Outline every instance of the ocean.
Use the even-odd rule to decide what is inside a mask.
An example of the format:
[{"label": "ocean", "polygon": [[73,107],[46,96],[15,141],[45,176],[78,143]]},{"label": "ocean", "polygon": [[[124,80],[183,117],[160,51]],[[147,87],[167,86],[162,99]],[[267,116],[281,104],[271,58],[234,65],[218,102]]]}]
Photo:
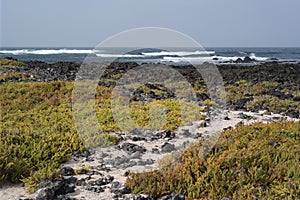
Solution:
[{"label": "ocean", "polygon": [[226,48],[222,47],[216,48],[205,48],[205,51],[197,49],[187,48],[173,48],[172,51],[165,51],[163,48],[159,49],[138,49],[124,54],[124,48],[102,48],[100,51],[92,48],[45,48],[10,48],[0,47],[0,58],[11,57],[19,60],[28,61],[32,60],[37,61],[41,61],[49,63],[60,62],[77,62],[79,63],[84,62],[87,57],[89,57],[89,61],[117,61],[121,62],[134,61],[140,63],[168,63],[177,64],[189,62],[189,61],[194,63],[211,62],[218,64],[234,63],[239,58],[244,59],[246,56],[256,61],[253,63],[259,63],[273,61],[275,60],[279,62],[300,62],[300,48]]}]

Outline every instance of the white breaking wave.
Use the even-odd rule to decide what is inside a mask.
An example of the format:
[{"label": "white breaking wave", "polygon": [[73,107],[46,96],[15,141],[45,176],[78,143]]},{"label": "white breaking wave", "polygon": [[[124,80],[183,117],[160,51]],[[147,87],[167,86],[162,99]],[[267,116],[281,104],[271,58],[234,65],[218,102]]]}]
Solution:
[{"label": "white breaking wave", "polygon": [[[228,57],[223,56],[219,56],[201,57],[174,57],[166,56],[160,61],[178,62],[207,62],[211,61],[216,62],[229,62],[234,61],[240,58],[241,59],[243,60],[245,57],[232,56]],[[264,61],[268,59],[268,57],[256,57],[255,54],[252,54],[249,56],[251,59],[255,59],[257,61]]]},{"label": "white breaking wave", "polygon": [[270,58],[266,57],[258,57],[254,54],[256,53],[251,53],[249,57],[252,59],[254,59],[258,61],[264,61]]},{"label": "white breaking wave", "polygon": [[166,56],[160,61],[176,62],[207,62],[212,60],[212,58],[210,57],[172,57]]},{"label": "white breaking wave", "polygon": [[112,58],[137,58],[146,57],[143,55],[127,54],[126,54],[95,54],[99,57]]},{"label": "white breaking wave", "polygon": [[216,53],[213,51],[198,51],[190,52],[182,51],[172,52],[162,51],[160,52],[142,52],[141,55],[135,54],[101,54],[97,53],[96,55],[99,57],[114,58],[142,58],[147,57],[164,56],[181,56],[198,55],[208,55]]},{"label": "white breaking wave", "polygon": [[192,52],[184,51],[178,51],[172,52],[162,51],[160,52],[142,52],[142,55],[149,56],[165,56],[172,55],[181,56],[198,55],[206,55],[215,54],[215,52],[213,51],[196,51]]},{"label": "white breaking wave", "polygon": [[5,54],[11,54],[15,55],[24,54],[36,54],[40,55],[55,54],[86,54],[95,53],[94,50],[82,49],[37,49],[39,50],[31,49],[22,49],[20,50],[0,50],[0,53]]}]

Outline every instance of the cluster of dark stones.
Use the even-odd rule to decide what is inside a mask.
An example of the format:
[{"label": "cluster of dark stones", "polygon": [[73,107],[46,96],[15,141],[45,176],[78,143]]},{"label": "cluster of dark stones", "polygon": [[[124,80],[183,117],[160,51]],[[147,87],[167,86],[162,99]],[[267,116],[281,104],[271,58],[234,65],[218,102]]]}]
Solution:
[{"label": "cluster of dark stones", "polygon": [[[240,80],[246,80],[253,83],[256,83],[264,81],[277,82],[284,84],[293,84],[300,85],[300,63],[281,63],[276,61],[272,61],[251,66],[226,64],[227,65],[217,65],[224,81],[229,84],[233,83]],[[75,80],[76,75],[80,68],[89,70],[88,65],[94,66],[98,63],[85,64],[70,62],[47,63],[39,61],[23,61],[28,67],[16,67],[8,70],[33,74],[38,78],[32,80],[35,81],[70,80]],[[101,78],[108,79],[114,79],[114,75],[123,74],[139,65],[134,62],[114,62],[107,66],[106,66],[104,71],[101,75]],[[191,84],[202,79],[201,74],[192,65],[180,66],[170,66],[169,67],[173,68],[183,75]],[[97,70],[97,66],[91,69]]]},{"label": "cluster of dark stones", "polygon": [[[150,102],[154,100],[159,100],[170,99],[175,98],[175,92],[161,84],[153,83],[146,83],[145,86],[146,87],[150,90],[148,91],[144,91],[143,88],[140,87],[133,91],[131,96],[130,101],[135,101]],[[157,94],[154,92],[155,90],[160,91],[161,94]]]},{"label": "cluster of dark stones", "polygon": [[[99,165],[84,169],[76,170],[69,166],[65,166],[61,167],[60,172],[61,176],[57,178],[43,180],[40,184],[36,200],[77,200],[70,194],[76,192],[76,187],[85,188],[83,189],[101,195],[107,188],[113,195],[113,199],[132,200],[132,199],[139,200],[161,199],[162,200],[176,199],[180,200],[185,199],[183,195],[172,193],[164,196],[146,195],[141,195],[131,194],[131,189],[126,186],[115,179],[113,174],[109,174],[113,167],[124,169],[134,166],[144,166],[153,164],[155,160],[149,159],[142,159],[142,155],[146,153],[146,151],[152,151],[153,154],[155,149],[147,149],[140,145],[133,143],[136,141],[148,141],[161,140],[162,142],[156,150],[158,154],[171,152],[177,149],[175,145],[167,141],[175,138],[176,136],[174,132],[167,130],[160,130],[152,131],[135,129],[128,133],[114,133],[124,141],[113,148],[126,154],[111,158],[108,153],[100,152],[97,159]],[[82,152],[74,152],[71,157],[71,161],[94,161],[95,157],[95,150],[89,149]],[[128,169],[122,176],[126,177],[131,173]],[[76,175],[85,175],[79,177]]]}]

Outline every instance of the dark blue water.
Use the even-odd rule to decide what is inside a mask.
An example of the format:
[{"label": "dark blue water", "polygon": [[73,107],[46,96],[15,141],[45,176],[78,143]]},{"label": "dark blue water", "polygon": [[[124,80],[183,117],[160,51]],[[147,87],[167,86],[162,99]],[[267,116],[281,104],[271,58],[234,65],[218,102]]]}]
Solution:
[{"label": "dark blue water", "polygon": [[25,61],[36,60],[49,63],[60,62],[77,62],[79,63],[84,62],[87,56],[93,61],[112,61],[117,59],[119,61],[134,61],[142,63],[144,62],[151,63],[179,63],[184,61],[199,62],[203,62],[205,61],[217,63],[231,63],[239,58],[243,59],[247,56],[257,61],[256,63],[265,62],[276,60],[280,62],[300,62],[300,48],[205,48],[206,52],[202,50],[187,48],[174,48],[174,50],[170,52],[165,51],[162,49],[138,49],[132,52],[122,53],[118,52],[125,52],[117,48],[109,49],[94,50],[93,48],[17,48],[10,48],[0,47],[0,58],[11,57],[16,59]]}]

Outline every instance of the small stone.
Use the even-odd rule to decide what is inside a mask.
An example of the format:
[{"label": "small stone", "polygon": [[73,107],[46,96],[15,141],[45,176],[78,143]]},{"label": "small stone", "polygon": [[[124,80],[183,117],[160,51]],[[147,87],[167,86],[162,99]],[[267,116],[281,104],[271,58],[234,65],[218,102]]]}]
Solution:
[{"label": "small stone", "polygon": [[185,197],[184,196],[180,194],[175,194],[177,193],[173,192],[169,195],[166,195],[160,198],[160,200],[185,200]]},{"label": "small stone", "polygon": [[161,152],[163,153],[167,153],[175,150],[175,145],[173,144],[167,143],[167,142],[163,144],[161,148]]},{"label": "small stone", "polygon": [[123,176],[127,177],[130,173],[130,170],[128,170],[124,172]]},{"label": "small stone", "polygon": [[225,115],[224,120],[230,120],[230,119],[227,115],[226,117]]},{"label": "small stone", "polygon": [[75,174],[75,172],[73,168],[67,166],[65,167],[64,167],[60,169],[60,173],[64,176],[71,176]]},{"label": "small stone", "polygon": [[220,200],[230,200],[230,198],[226,197],[224,197]]},{"label": "small stone", "polygon": [[63,190],[63,192],[64,194],[71,193],[75,192],[75,185],[73,184],[67,184],[69,185],[64,185]]},{"label": "small stone", "polygon": [[113,182],[111,185],[111,192],[117,195],[120,194],[129,194],[131,192],[130,188],[129,188],[125,186],[119,182]]},{"label": "small stone", "polygon": [[85,187],[85,190],[91,191],[97,193],[105,192],[104,191],[104,189],[100,186],[91,186],[89,185]]},{"label": "small stone", "polygon": [[232,126],[228,126],[228,127],[223,128],[223,131],[230,130],[234,128]]},{"label": "small stone", "polygon": [[136,152],[132,154],[130,158],[133,159],[140,159],[142,155],[140,152]]},{"label": "small stone", "polygon": [[146,148],[135,144],[129,143],[124,143],[120,146],[120,150],[121,149],[127,152],[128,153],[133,153],[138,152],[142,153],[146,152]]},{"label": "small stone", "polygon": [[55,194],[54,190],[51,188],[43,188],[45,189],[41,189],[41,190],[38,194],[36,198],[36,200],[37,200],[53,199],[55,195]]},{"label": "small stone", "polygon": [[96,179],[98,180],[89,181],[88,184],[92,186],[101,186],[111,183],[113,181],[114,177],[110,176],[103,178]]},{"label": "small stone", "polygon": [[78,186],[83,186],[87,185],[86,180],[83,178],[82,178],[78,180],[77,179],[76,184]]},{"label": "small stone", "polygon": [[132,139],[132,141],[138,141],[147,140],[143,137],[133,136]]},{"label": "small stone", "polygon": [[71,177],[70,177],[66,179],[66,183],[71,184],[71,183],[74,184],[77,182],[77,178],[73,176]]},{"label": "small stone", "polygon": [[207,125],[206,121],[201,121],[200,125],[199,123],[199,128],[203,127],[207,127]]},{"label": "small stone", "polygon": [[187,137],[191,136],[191,134],[189,130],[187,129],[183,129],[182,131],[182,135],[186,136]]},{"label": "small stone", "polygon": [[238,118],[245,119],[251,119],[252,117],[243,113],[239,113],[238,116]]},{"label": "small stone", "polygon": [[154,153],[159,154],[159,149],[155,148],[152,148],[151,152]]}]

